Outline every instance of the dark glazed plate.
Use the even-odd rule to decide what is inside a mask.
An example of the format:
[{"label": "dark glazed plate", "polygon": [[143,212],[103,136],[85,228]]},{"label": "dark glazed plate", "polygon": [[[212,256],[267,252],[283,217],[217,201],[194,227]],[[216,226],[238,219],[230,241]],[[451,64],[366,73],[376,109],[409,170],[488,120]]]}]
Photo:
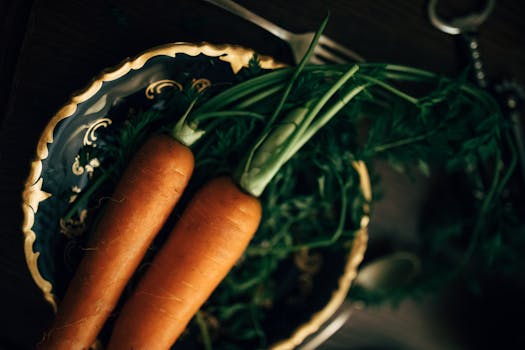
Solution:
[{"label": "dark glazed plate", "polygon": [[[67,260],[76,258],[68,256],[68,244],[76,232],[65,230],[62,218],[75,194],[81,191],[91,180],[91,175],[99,164],[95,158],[86,165],[79,162],[79,150],[86,145],[97,145],[99,132],[109,128],[119,128],[126,113],[118,113],[120,107],[133,108],[151,107],[160,101],[157,97],[170,90],[189,84],[198,89],[213,84],[232,84],[243,67],[247,67],[254,54],[253,50],[231,45],[175,43],[151,49],[132,59],[127,60],[117,67],[106,70],[92,81],[86,89],[74,95],[67,104],[55,114],[42,133],[25,187],[23,195],[25,250],[26,260],[34,281],[42,291],[45,299],[55,308],[74,270]],[[283,308],[283,313],[293,314],[291,322],[280,326],[278,331],[267,329],[276,335],[271,339],[272,349],[292,349],[314,332],[334,313],[344,300],[365,250],[367,238],[368,210],[364,214],[352,246],[341,258],[329,259],[325,265],[332,280],[328,283],[323,282],[318,295],[297,313]],[[365,198],[370,199],[370,184],[366,168],[363,163],[355,162],[354,167],[359,177],[361,190]],[[277,69],[280,65],[271,58],[259,56],[261,67],[265,69]]]}]

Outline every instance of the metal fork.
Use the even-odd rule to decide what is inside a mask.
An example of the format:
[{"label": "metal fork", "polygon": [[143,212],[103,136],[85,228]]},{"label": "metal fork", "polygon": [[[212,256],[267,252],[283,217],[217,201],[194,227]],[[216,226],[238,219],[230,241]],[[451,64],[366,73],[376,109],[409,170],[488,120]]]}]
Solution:
[{"label": "metal fork", "polygon": [[[279,26],[256,14],[231,0],[203,0],[207,2],[222,8],[261,27],[289,44],[294,58],[295,63],[299,63],[306,52],[315,34],[314,32],[309,32],[300,34],[291,32]],[[319,40],[317,45],[314,50],[309,62],[316,64],[336,63],[361,62],[365,60],[360,55],[327,37],[322,35]]]}]

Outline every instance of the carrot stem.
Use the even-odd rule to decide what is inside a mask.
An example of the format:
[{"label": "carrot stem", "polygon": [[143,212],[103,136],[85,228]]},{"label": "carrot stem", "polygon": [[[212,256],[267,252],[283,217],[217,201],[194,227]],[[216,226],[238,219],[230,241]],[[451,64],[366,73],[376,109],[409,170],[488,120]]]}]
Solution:
[{"label": "carrot stem", "polygon": [[[291,110],[285,118],[286,122],[277,124],[270,120],[267,126],[267,130],[254,145],[249,155],[237,173],[239,185],[247,192],[257,197],[261,195],[267,185],[287,161],[320,129],[331,119],[354,97],[364,89],[367,85],[359,85],[353,88],[340,99],[329,106],[327,111],[319,116],[322,109],[327,105],[330,100],[358,70],[358,66],[353,66],[338,79],[319,100],[309,100],[305,105]],[[293,130],[289,131],[291,126]]]}]

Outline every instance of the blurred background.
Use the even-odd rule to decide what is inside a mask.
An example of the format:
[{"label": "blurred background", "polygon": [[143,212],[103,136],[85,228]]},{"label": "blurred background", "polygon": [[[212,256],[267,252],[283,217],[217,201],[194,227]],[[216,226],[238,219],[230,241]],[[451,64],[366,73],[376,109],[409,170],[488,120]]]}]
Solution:
[{"label": "blurred background", "polygon": [[[156,45],[180,41],[240,44],[287,63],[292,63],[292,54],[284,42],[252,24],[201,0],[152,0],[146,1],[100,0],[87,1],[75,0],[0,0],[0,115],[1,119],[0,156],[0,349],[32,349],[53,314],[27,271],[23,249],[21,193],[40,133],[50,118],[74,92],[82,88],[99,72]],[[525,292],[521,266],[496,266],[492,272],[482,273],[471,280],[466,275],[420,296],[397,299],[397,303],[383,302],[355,308],[345,325],[321,349],[481,349],[525,346],[524,330]],[[470,62],[463,39],[439,31],[429,21],[426,1],[383,0],[267,1],[244,0],[239,3],[292,31],[299,32],[315,30],[328,12],[332,15],[325,33],[371,61],[409,65],[453,76],[461,74]],[[391,251],[409,250],[421,243],[419,233],[426,213],[447,207],[446,193],[457,191],[460,184],[453,180],[441,181],[417,174],[410,177],[395,171],[387,163],[379,162],[374,165],[374,173],[381,182],[381,199],[375,203],[370,230],[370,245],[365,264]],[[500,0],[478,31],[479,46],[488,80],[494,82],[508,81],[513,88],[525,82],[525,8],[520,1]],[[446,17],[461,15],[484,7],[484,1],[439,1],[439,11]],[[492,242],[491,248],[505,247],[505,242]]]}]

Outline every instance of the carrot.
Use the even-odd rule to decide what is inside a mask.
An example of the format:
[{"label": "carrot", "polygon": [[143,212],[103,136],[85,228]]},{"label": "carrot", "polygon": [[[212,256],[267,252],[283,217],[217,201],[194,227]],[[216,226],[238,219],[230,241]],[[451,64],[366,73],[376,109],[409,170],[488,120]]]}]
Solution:
[{"label": "carrot", "polygon": [[106,206],[100,220],[91,236],[80,264],[59,306],[55,320],[39,345],[39,349],[61,350],[88,349],[94,342],[103,325],[112,312],[126,284],[141,261],[153,239],[167,219],[184,190],[191,176],[194,165],[193,155],[189,148],[167,135],[158,135],[150,138],[133,157]]},{"label": "carrot", "polygon": [[242,254],[256,231],[260,221],[262,210],[258,199],[242,191],[230,177],[219,177],[207,183],[193,197],[165,243],[154,259],[132,295],[126,302],[117,320],[107,349],[168,349],[183,331],[193,316],[230,270]]}]

